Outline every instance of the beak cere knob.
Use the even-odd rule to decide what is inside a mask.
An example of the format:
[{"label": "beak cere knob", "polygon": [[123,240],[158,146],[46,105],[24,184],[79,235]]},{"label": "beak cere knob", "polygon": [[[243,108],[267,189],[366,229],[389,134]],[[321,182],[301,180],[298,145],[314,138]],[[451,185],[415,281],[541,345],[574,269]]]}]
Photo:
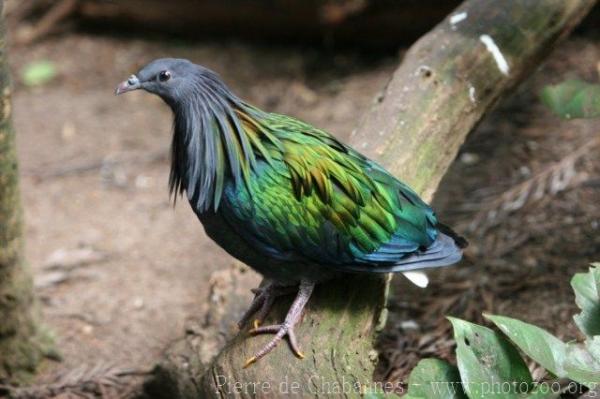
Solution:
[{"label": "beak cere knob", "polygon": [[120,83],[117,87],[114,94],[118,95],[131,91],[135,90],[140,88],[140,83],[139,79],[136,75],[132,75],[125,81]]}]

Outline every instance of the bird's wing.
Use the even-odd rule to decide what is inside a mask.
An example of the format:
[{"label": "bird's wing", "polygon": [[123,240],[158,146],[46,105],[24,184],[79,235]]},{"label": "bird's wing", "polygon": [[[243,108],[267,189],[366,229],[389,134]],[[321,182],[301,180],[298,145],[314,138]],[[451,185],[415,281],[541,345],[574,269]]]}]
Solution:
[{"label": "bird's wing", "polygon": [[225,188],[220,211],[241,236],[267,255],[278,258],[291,260],[308,259],[314,262],[343,267],[381,267],[399,264],[411,254],[431,246],[438,234],[436,218],[432,210],[408,187],[389,174],[381,167],[338,141],[327,133],[302,122],[284,116],[274,115],[266,125],[270,131],[271,139],[262,149],[269,152],[268,160],[259,157],[255,170],[246,186],[230,184]]}]

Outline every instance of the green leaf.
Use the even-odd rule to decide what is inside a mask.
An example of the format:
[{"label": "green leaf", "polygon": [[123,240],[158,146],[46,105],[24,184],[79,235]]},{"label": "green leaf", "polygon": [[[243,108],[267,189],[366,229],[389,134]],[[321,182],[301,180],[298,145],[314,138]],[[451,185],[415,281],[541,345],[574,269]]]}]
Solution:
[{"label": "green leaf", "polygon": [[565,343],[543,329],[533,325],[514,319],[508,317],[492,315],[483,315],[488,319],[494,323],[504,334],[527,355],[553,374],[559,377],[566,377],[566,373],[563,366],[566,356],[567,348]]},{"label": "green leaf", "polygon": [[552,383],[546,383],[544,384],[540,384],[535,387],[533,391],[526,395],[524,398],[531,399],[555,399],[560,398],[560,391],[552,389]]},{"label": "green leaf", "polygon": [[454,335],[457,345],[457,361],[465,392],[470,399],[479,398],[520,398],[525,397],[527,392],[532,388],[532,379],[527,366],[514,346],[501,335],[488,328],[454,318],[449,318],[454,328]]},{"label": "green leaf", "polygon": [[588,83],[577,79],[572,79],[553,86],[547,86],[542,90],[541,97],[542,101],[556,114],[561,117],[566,119],[579,118],[589,118],[600,117],[600,85]]},{"label": "green leaf", "polygon": [[571,285],[575,293],[577,306],[583,311],[579,314],[574,316],[574,319],[581,331],[589,337],[600,335],[600,267],[591,267],[588,273],[579,273],[574,276],[571,281]]},{"label": "green leaf", "polygon": [[600,336],[594,336],[596,337],[588,338],[586,342],[586,346],[591,355],[598,361],[600,361]]},{"label": "green leaf", "polygon": [[54,63],[46,60],[32,62],[25,66],[22,72],[21,77],[23,84],[30,87],[34,87],[43,85],[49,82],[57,76],[57,70]]},{"label": "green leaf", "polygon": [[397,395],[393,394],[389,394],[378,392],[367,392],[361,397],[364,399],[399,399],[401,398]]},{"label": "green leaf", "polygon": [[415,399],[419,398],[428,399],[460,399],[467,398],[462,388],[460,376],[459,372],[456,366],[451,365],[443,360],[435,359],[422,359],[411,372],[408,383],[408,393],[405,398]]},{"label": "green leaf", "polygon": [[589,347],[576,344],[566,344],[548,332],[536,326],[514,319],[502,316],[484,315],[490,320],[508,336],[510,340],[531,358],[558,377],[571,379],[581,384],[589,387],[600,381],[600,361],[593,356],[598,352],[592,352]]},{"label": "green leaf", "polygon": [[571,379],[581,384],[591,388],[595,387],[600,381],[600,362],[589,349],[591,348],[578,344],[567,344],[567,355],[564,366],[567,376]]}]

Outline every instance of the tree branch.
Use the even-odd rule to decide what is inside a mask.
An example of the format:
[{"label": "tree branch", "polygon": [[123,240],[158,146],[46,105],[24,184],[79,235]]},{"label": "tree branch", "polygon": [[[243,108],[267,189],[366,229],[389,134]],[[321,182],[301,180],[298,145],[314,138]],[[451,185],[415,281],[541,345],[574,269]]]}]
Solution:
[{"label": "tree branch", "polygon": [[0,0],[0,383],[22,383],[30,379],[42,357],[52,350],[49,334],[39,324],[39,310],[33,294],[33,286],[30,271],[24,257],[22,211],[17,163],[16,138],[12,123],[12,109],[10,75],[8,65],[3,13],[4,1]]}]

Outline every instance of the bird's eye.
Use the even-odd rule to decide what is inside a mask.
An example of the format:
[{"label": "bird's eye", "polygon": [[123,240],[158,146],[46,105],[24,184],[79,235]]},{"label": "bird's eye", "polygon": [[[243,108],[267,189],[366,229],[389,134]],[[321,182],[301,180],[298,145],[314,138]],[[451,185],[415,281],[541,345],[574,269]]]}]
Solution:
[{"label": "bird's eye", "polygon": [[162,82],[168,81],[171,77],[171,73],[170,72],[165,70],[165,71],[160,72],[158,76],[159,80]]}]

